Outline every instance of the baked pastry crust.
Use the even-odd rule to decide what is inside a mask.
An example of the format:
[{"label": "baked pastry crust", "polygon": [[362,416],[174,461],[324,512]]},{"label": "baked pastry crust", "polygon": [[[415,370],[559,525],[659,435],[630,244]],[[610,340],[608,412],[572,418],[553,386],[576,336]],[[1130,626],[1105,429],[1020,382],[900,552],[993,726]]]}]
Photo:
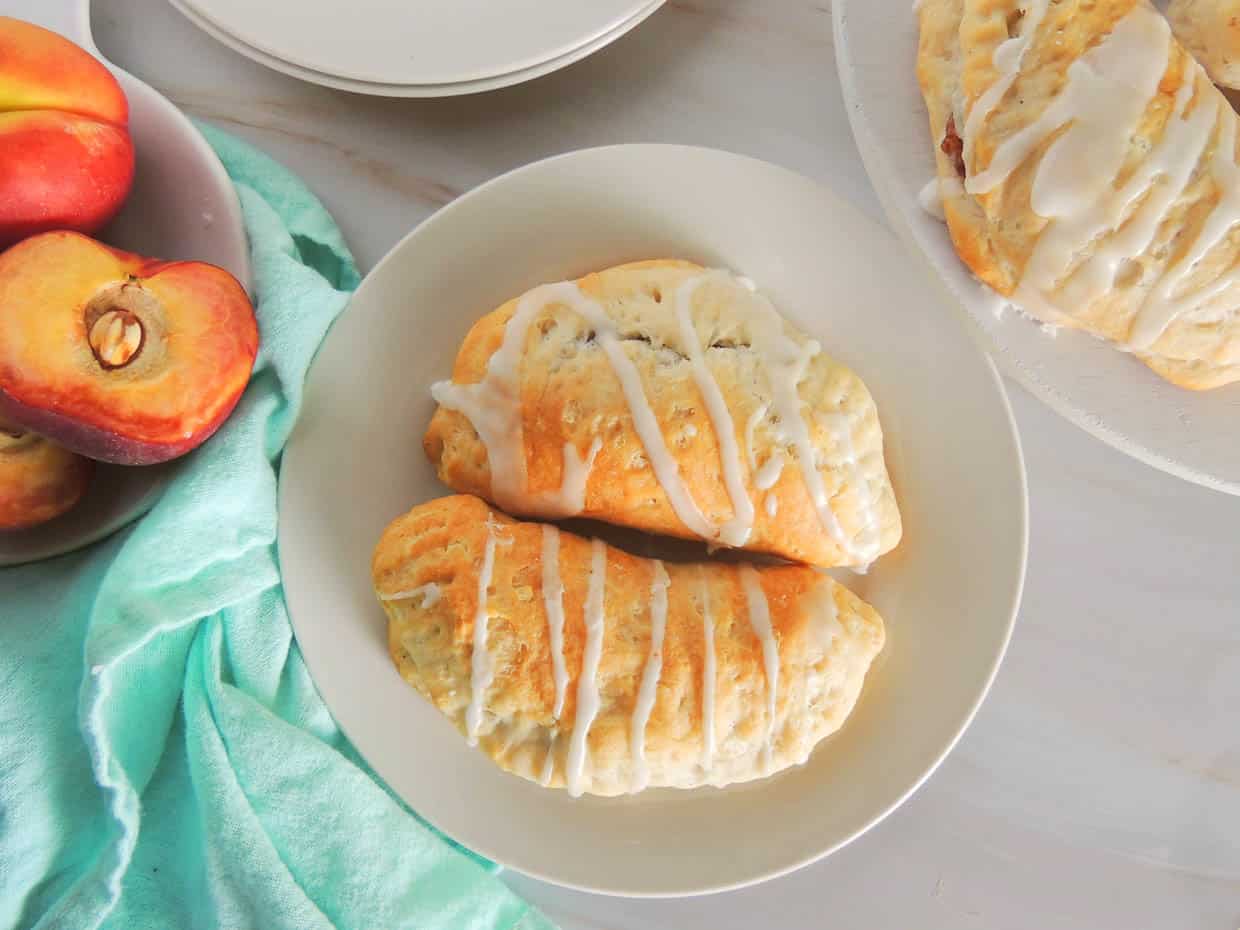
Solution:
[{"label": "baked pastry crust", "polygon": [[503,305],[474,324],[459,351],[451,379],[432,390],[439,404],[423,443],[442,480],[454,490],[484,497],[512,513],[538,517],[583,516],[644,531],[774,554],[789,559],[823,566],[867,564],[896,545],[901,535],[900,517],[884,461],[882,434],[875,405],[862,381],[780,317],[744,280],[682,261],[660,260],[618,266],[571,282],[543,286]]},{"label": "baked pastry crust", "polygon": [[1176,37],[1201,64],[1215,83],[1231,88],[1240,88],[1240,0],[1171,0],[1167,8],[1168,20]]},{"label": "baked pastry crust", "polygon": [[[373,555],[373,585],[389,619],[389,649],[400,674],[503,769],[542,784],[598,795],[617,795],[650,786],[689,788],[751,780],[804,761],[817,743],[840,727],[856,702],[867,670],[885,642],[883,623],[876,611],[827,576],[805,566],[756,566],[715,562],[679,565],[641,558],[548,526],[514,521],[472,496],[451,496],[420,505],[388,526]],[[562,624],[561,646],[556,648],[555,623]]]},{"label": "baked pastry crust", "polygon": [[1084,330],[1133,353],[1163,377],[1186,388],[1209,389],[1240,379],[1240,178],[1236,114],[1191,55],[1173,38],[1164,18],[1144,0],[922,0],[917,74],[927,104],[945,218],[958,254],[979,278],[1044,322]]}]

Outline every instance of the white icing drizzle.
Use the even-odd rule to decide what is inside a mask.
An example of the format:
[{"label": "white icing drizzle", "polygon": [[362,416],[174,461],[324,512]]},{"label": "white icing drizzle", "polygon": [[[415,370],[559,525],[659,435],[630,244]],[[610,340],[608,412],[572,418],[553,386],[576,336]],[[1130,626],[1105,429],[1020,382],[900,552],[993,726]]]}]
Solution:
[{"label": "white icing drizzle", "polygon": [[[496,504],[522,510],[533,510],[551,516],[572,516],[583,509],[587,478],[602,441],[595,438],[584,460],[570,443],[564,449],[564,479],[559,491],[529,497],[518,373],[527,330],[539,312],[550,304],[559,303],[584,318],[590,325],[620,384],[648,461],[679,520],[693,533],[709,542],[741,546],[753,530],[754,506],[745,488],[733,421],[716,383],[704,365],[695,333],[684,331],[687,308],[678,310],[697,381],[719,438],[725,484],[734,507],[733,519],[718,527],[708,520],[690,495],[644,390],[639,371],[625,352],[615,326],[605,310],[571,281],[537,287],[522,297],[505,328],[502,344],[488,361],[485,378],[476,384],[435,383],[431,392],[437,402],[468,417],[487,449]],[[798,386],[810,361],[821,349],[812,339],[801,347],[785,333],[783,320],[767,299],[755,292],[738,303],[750,322],[751,345],[763,358],[773,395],[769,406],[780,419],[783,438],[789,441],[823,529],[853,558],[868,559],[874,554],[855,548],[832,510],[801,408]],[[776,483],[785,461],[778,449],[755,474],[755,486],[762,491]],[[753,468],[753,430],[765,412],[752,416],[746,427],[747,451]],[[690,281],[695,288],[703,278],[727,272],[708,272]]]},{"label": "white icing drizzle", "polygon": [[599,540],[594,538],[591,542],[591,565],[585,609],[586,640],[577,691],[577,704],[566,764],[566,777],[569,793],[574,797],[580,796],[584,789],[583,780],[587,751],[587,737],[600,706],[597,675],[600,662],[604,629],[604,600],[606,565],[606,546]]},{"label": "white icing drizzle", "polygon": [[494,664],[487,645],[489,617],[488,610],[488,593],[493,573],[496,543],[496,524],[489,513],[486,522],[486,539],[482,565],[479,573],[477,601],[473,633],[473,648],[471,660],[471,697],[466,713],[467,738],[470,745],[477,745],[484,706],[485,695],[494,678]]},{"label": "white icing drizzle", "polygon": [[596,458],[602,447],[602,440],[595,436],[585,457],[581,457],[572,442],[565,442],[563,449],[563,468],[561,486],[555,490],[546,490],[530,495],[530,508],[542,515],[550,517],[568,517],[577,515],[584,509],[587,483]]},{"label": "white icing drizzle", "polygon": [[559,569],[560,531],[555,526],[543,525],[542,530],[542,591],[548,622],[549,648],[551,657],[554,688],[553,716],[557,721],[562,713],[568,679],[565,663],[563,638],[564,620],[563,596],[564,590]]},{"label": "white icing drizzle", "polygon": [[595,438],[584,460],[569,442],[564,447],[564,475],[559,492],[545,492],[530,499],[521,410],[519,370],[529,328],[535,319],[547,306],[582,296],[576,285],[570,281],[536,287],[521,297],[512,316],[505,325],[502,344],[488,360],[484,378],[475,384],[459,384],[449,381],[432,383],[431,394],[436,403],[467,416],[487,450],[492,496],[501,507],[535,510],[548,516],[573,516],[584,506],[585,485],[602,440]]},{"label": "white icing drizzle", "polygon": [[758,470],[754,449],[754,440],[756,427],[766,415],[769,408],[769,403],[762,403],[753,411],[747,419],[745,427],[745,441],[747,461],[751,472]]},{"label": "white icing drizzle", "polygon": [[778,497],[774,494],[768,494],[765,499],[765,510],[768,517],[773,518],[776,516],[778,507]]},{"label": "white icing drizzle", "polygon": [[554,772],[555,748],[558,737],[558,732],[553,730],[550,735],[548,746],[540,779],[540,783],[544,788],[550,785]]},{"label": "white icing drizzle", "polygon": [[[1044,281],[1063,273],[1073,260],[1073,254],[1127,220],[1110,239],[1099,241],[1093,255],[1083,261],[1063,287],[1064,299],[1083,306],[1111,289],[1126,260],[1147,250],[1169,205],[1181,194],[1190,177],[1198,153],[1206,143],[1218,109],[1214,102],[1203,101],[1186,121],[1182,115],[1193,94],[1193,82],[1187,81],[1179,88],[1163,139],[1119,190],[1107,186],[1097,203],[1051,225],[1037,244],[1032,258],[1039,263],[1030,279]],[[1141,274],[1140,265],[1132,267]]]},{"label": "white icing drizzle", "polygon": [[[1167,21],[1151,7],[1138,3],[1101,42],[1069,66],[1065,86],[1035,121],[1002,141],[986,169],[973,173],[964,184],[971,194],[985,193],[1000,184],[1052,134],[1059,134],[1037,166],[1031,191],[1031,208],[1050,221],[1039,237],[1017,289],[1016,300],[1049,324],[1065,322],[1064,307],[1085,307],[1117,286],[1143,286],[1147,269],[1136,260],[1150,248],[1171,207],[1185,191],[1212,140],[1216,143],[1208,167],[1221,194],[1192,241],[1149,287],[1130,327],[1126,349],[1150,350],[1170,325],[1185,314],[1221,312],[1235,308],[1240,266],[1236,263],[1205,285],[1182,294],[1187,278],[1240,221],[1240,171],[1235,162],[1236,115],[1214,95],[1200,66],[1188,59],[1163,135],[1120,188],[1114,186],[1137,129],[1167,70],[1172,46]],[[967,164],[974,135],[1011,84],[1034,29],[1027,27],[1020,38],[1019,54],[1004,51],[1014,39],[997,48],[994,61],[1002,76],[971,109],[964,139]],[[1031,28],[1045,12],[1045,0],[1039,0],[1025,16]]]},{"label": "white icing drizzle", "polygon": [[712,770],[716,746],[715,721],[716,687],[716,660],[714,619],[710,601],[709,585],[704,568],[699,568],[699,584],[703,613],[704,659],[703,664],[702,708],[704,742],[703,747],[702,768],[707,777]]},{"label": "white icing drizzle", "polygon": [[[873,555],[856,549],[833,512],[822,476],[819,471],[807,424],[801,410],[802,402],[798,392],[798,386],[809,363],[821,350],[817,342],[811,339],[802,347],[785,333],[783,319],[764,296],[755,293],[751,300],[744,302],[754,324],[750,328],[752,345],[763,357],[772,392],[771,407],[780,420],[780,433],[791,445],[797,459],[803,479],[824,530],[847,554],[866,561]],[[764,480],[775,481],[762,473],[754,482],[761,489]]]},{"label": "white icing drizzle", "polygon": [[500,507],[512,507],[521,500],[528,488],[520,398],[519,369],[528,330],[534,319],[548,304],[560,299],[565,286],[560,283],[533,288],[519,300],[513,315],[505,324],[502,344],[488,360],[483,380],[473,384],[458,384],[451,381],[440,381],[432,384],[431,393],[436,403],[467,416],[487,450],[493,496]]},{"label": "white icing drizzle", "polygon": [[654,561],[654,577],[651,590],[651,645],[632,715],[632,733],[631,737],[634,769],[631,791],[635,793],[645,788],[650,781],[645,750],[645,736],[649,719],[657,698],[657,690],[663,663],[663,648],[668,608],[668,592],[671,581],[662,562]]},{"label": "white icing drizzle", "polygon": [[858,511],[862,516],[862,522],[854,541],[854,552],[862,554],[868,561],[876,555],[880,547],[874,502],[866,477],[862,471],[852,439],[849,419],[840,413],[828,414],[818,413],[819,420],[831,433],[836,445],[841,450],[842,465],[850,474],[850,481],[855,490]]},{"label": "white icing drizzle", "polygon": [[778,646],[772,627],[768,602],[757,572],[750,564],[741,564],[740,571],[742,585],[746,595],[750,624],[761,643],[767,684],[767,727],[762,750],[762,763],[764,771],[770,772],[776,721],[777,694],[780,664]]},{"label": "white icing drizzle", "polygon": [[392,601],[421,598],[420,608],[427,609],[433,607],[438,603],[441,597],[441,590],[438,584],[431,582],[410,590],[378,595],[382,601]]},{"label": "white icing drizzle", "polygon": [[940,195],[939,179],[935,177],[930,179],[920,190],[918,196],[919,205],[923,211],[935,219],[941,222],[945,220],[945,216]]},{"label": "white icing drizzle", "polygon": [[760,490],[768,490],[777,482],[786,462],[783,452],[778,448],[773,450],[768,458],[754,475],[754,485]]},{"label": "white icing drizzle", "polygon": [[625,352],[610,318],[597,302],[589,298],[572,282],[562,301],[589,322],[595,331],[596,337],[621,385],[634,425],[654,473],[677,516],[691,532],[704,539],[715,539],[717,531],[704,516],[689,493],[680,474],[679,465],[668,449],[658,421],[646,397],[639,371]]},{"label": "white icing drizzle", "polygon": [[802,611],[808,621],[806,626],[807,644],[816,643],[822,656],[828,655],[837,638],[844,635],[844,629],[839,620],[839,612],[835,597],[836,582],[829,576],[823,574],[814,586],[807,590],[798,603],[798,610]]},{"label": "white icing drizzle", "polygon": [[716,434],[725,486],[733,508],[733,518],[718,527],[716,537],[729,546],[739,547],[744,545],[752,532],[754,517],[754,507],[747,490],[742,472],[742,458],[737,444],[735,424],[717,382],[708,367],[690,313],[693,297],[706,275],[700,275],[687,280],[678,288],[675,302],[681,340],[691,365],[694,380],[703,399]]},{"label": "white icing drizzle", "polygon": [[1018,75],[1026,51],[1032,44],[1039,26],[1046,13],[1050,0],[1032,0],[1025,10],[1022,27],[1019,35],[1009,38],[995,48],[991,62],[999,73],[998,78],[972,105],[966,119],[961,136],[963,147],[963,160],[970,173],[964,187],[971,193],[980,193],[989,189],[981,185],[973,171],[973,147],[977,134],[1010,88]]},{"label": "white icing drizzle", "polygon": [[[1176,297],[1172,297],[1188,275],[1209,252],[1222,242],[1240,219],[1240,169],[1234,161],[1237,117],[1230,107],[1215,100],[1213,109],[1221,119],[1218,137],[1210,164],[1214,179],[1220,190],[1220,197],[1191,246],[1164,275],[1147,299],[1134,323],[1130,341],[1134,348],[1145,349],[1152,345],[1175,320],[1184,313],[1210,309],[1211,302],[1230,291],[1240,280],[1240,274],[1235,264],[1214,281],[1192,293]],[[1199,66],[1193,65],[1194,83],[1203,80]],[[1234,296],[1228,308],[1236,306]]]}]

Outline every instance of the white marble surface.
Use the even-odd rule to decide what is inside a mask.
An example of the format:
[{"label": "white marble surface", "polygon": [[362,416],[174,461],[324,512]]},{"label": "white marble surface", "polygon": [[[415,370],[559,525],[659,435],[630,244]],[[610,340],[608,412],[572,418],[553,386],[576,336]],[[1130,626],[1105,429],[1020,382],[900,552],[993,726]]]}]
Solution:
[{"label": "white marble surface", "polygon": [[[1031,554],[1024,607],[1006,663],[991,696],[955,752],[908,804],[855,844],[811,868],[756,888],[707,898],[630,902],[568,892],[510,874],[509,881],[569,930],[737,930],[753,928],[924,928],[1234,930],[1240,925],[1240,501],[1177,482],[1100,445],[1012,386],[1011,392],[1028,459],[1032,511]],[[365,270],[409,228],[459,193],[509,168],[562,150],[623,141],[674,141],[718,146],[778,161],[829,184],[877,218],[879,211],[849,134],[835,75],[828,4],[811,0],[674,0],[634,33],[581,64],[530,85],[476,97],[421,102],[364,98],[305,85],[252,64],[197,31],[161,0],[95,0],[95,36],[104,53],[189,111],[251,140],[300,173],[335,213]],[[720,843],[744,843],[720,826]]]}]

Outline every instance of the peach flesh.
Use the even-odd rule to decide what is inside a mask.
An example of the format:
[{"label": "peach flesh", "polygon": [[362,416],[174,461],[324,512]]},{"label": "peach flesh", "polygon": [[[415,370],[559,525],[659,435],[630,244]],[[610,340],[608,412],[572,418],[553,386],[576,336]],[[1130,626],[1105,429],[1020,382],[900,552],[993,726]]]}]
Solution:
[{"label": "peach flesh", "polygon": [[66,512],[76,505],[87,489],[93,470],[93,463],[0,419],[0,531],[23,529],[44,523]]},{"label": "peach flesh", "polygon": [[150,464],[179,456],[207,440],[230,414],[247,383],[257,350],[258,334],[252,307],[240,285],[224,270],[201,263],[156,261],[114,250],[75,233],[59,232],[27,239],[0,256],[0,333],[12,333],[12,339],[0,339],[0,414],[85,456],[122,464]]}]

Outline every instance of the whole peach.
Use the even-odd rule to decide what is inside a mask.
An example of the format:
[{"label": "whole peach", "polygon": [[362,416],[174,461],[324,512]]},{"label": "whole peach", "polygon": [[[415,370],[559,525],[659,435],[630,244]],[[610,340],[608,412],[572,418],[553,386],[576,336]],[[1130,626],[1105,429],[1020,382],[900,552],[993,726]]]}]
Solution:
[{"label": "whole peach", "polygon": [[119,211],[133,183],[134,151],[127,127],[128,107],[122,89],[104,65],[75,44],[57,34],[21,20],[0,16],[0,248],[47,229],[68,229],[94,233]]}]

